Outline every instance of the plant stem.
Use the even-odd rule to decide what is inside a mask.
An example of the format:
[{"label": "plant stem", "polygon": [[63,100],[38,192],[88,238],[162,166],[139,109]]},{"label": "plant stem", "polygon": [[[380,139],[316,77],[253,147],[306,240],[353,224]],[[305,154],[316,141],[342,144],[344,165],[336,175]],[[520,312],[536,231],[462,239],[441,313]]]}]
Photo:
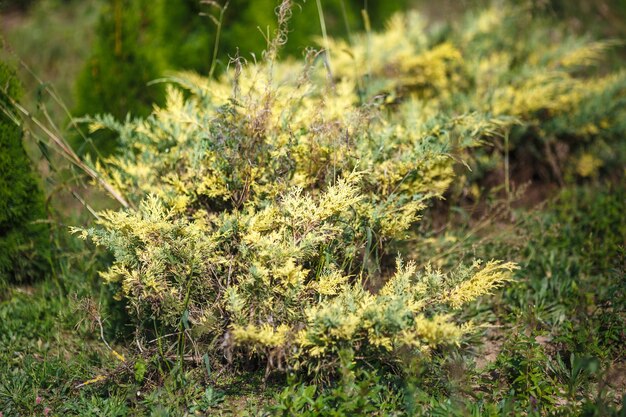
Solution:
[{"label": "plant stem", "polygon": [[330,46],[329,42],[325,23],[325,19],[322,7],[321,0],[316,0],[316,3],[318,11],[322,33],[324,41],[324,45],[325,47],[329,70],[332,73],[331,57],[330,52]]},{"label": "plant stem", "polygon": [[219,46],[219,42],[221,35],[221,30],[225,12],[229,4],[228,0],[224,5],[224,6],[220,8],[220,14],[219,19],[217,23],[217,28],[215,40],[214,44],[212,60],[210,69],[209,74],[209,78],[212,78],[216,67],[217,57]]}]

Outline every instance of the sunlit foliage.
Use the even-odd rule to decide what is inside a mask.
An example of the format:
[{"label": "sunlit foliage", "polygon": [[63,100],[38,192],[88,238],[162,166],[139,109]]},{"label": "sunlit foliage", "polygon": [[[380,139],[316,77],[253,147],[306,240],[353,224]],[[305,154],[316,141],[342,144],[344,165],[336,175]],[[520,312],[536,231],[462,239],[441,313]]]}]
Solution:
[{"label": "sunlit foliage", "polygon": [[[355,78],[335,79],[328,67],[329,56],[312,50],[304,63],[275,61],[276,52],[284,41],[288,12],[278,10],[280,28],[259,65],[232,63],[232,71],[214,81],[191,74],[179,74],[168,89],[167,105],[155,109],[150,117],[120,123],[107,116],[92,119],[91,131],[108,128],[119,133],[120,153],[102,162],[99,172],[137,206],[134,210],[100,212],[99,227],[76,232],[111,250],[116,260],[101,276],[119,287],[143,332],[180,332],[176,342],[180,352],[185,341],[217,357],[219,353],[235,364],[261,357],[268,369],[305,369],[314,374],[335,369],[340,350],[355,349],[359,356],[393,366],[402,350],[425,358],[437,345],[458,343],[472,325],[459,322],[449,313],[506,281],[516,265],[494,261],[446,273],[429,269],[419,272],[413,264],[399,261],[394,273],[379,262],[392,243],[402,241],[430,199],[441,197],[454,179],[452,154],[478,143],[478,139],[500,129],[503,122],[473,113],[455,116],[432,114],[425,119],[413,99],[399,104],[375,97],[362,100]],[[377,281],[385,283],[378,293],[368,287]]]}]

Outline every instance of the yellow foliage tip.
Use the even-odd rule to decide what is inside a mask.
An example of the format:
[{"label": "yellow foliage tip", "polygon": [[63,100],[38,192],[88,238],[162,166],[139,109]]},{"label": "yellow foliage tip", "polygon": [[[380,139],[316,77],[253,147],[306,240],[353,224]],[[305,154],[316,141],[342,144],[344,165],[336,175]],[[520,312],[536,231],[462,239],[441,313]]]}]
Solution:
[{"label": "yellow foliage tip", "polygon": [[475,261],[471,269],[476,271],[470,279],[461,283],[443,296],[443,302],[449,304],[452,308],[457,309],[463,305],[478,298],[479,296],[491,293],[491,291],[506,282],[511,280],[513,271],[519,269],[518,264],[511,262],[504,263],[500,261],[493,260],[488,262],[483,266],[481,261]]},{"label": "yellow foliage tip", "polygon": [[289,331],[289,327],[283,324],[275,328],[268,324],[263,324],[259,326],[250,324],[244,327],[234,325],[231,330],[232,335],[236,345],[251,345],[257,347],[278,347],[285,344],[287,334]]},{"label": "yellow foliage tip", "polygon": [[126,360],[123,354],[121,354],[114,350],[111,351],[111,352],[113,356],[117,359],[122,362],[125,362]]},{"label": "yellow foliage tip", "polygon": [[81,388],[85,386],[95,384],[103,381],[106,380],[106,377],[102,375],[99,375],[94,378],[86,381],[82,383],[77,385],[76,388]]}]

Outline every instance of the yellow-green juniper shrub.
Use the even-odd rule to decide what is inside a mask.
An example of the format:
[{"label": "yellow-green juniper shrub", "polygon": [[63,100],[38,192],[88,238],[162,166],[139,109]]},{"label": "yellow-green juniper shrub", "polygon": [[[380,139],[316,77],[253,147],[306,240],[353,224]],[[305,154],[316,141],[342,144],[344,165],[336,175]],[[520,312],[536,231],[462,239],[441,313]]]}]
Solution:
[{"label": "yellow-green juniper shrub", "polygon": [[[507,137],[509,150],[522,149],[539,155],[537,159],[546,164],[552,159],[551,167],[557,176],[570,175],[590,177],[603,167],[608,171],[620,167],[626,152],[621,144],[626,131],[625,117],[626,77],[623,71],[612,71],[605,58],[609,49],[620,44],[612,40],[598,40],[575,34],[563,23],[537,15],[532,7],[508,5],[469,13],[461,22],[427,29],[423,18],[415,12],[404,15],[396,15],[389,23],[386,31],[353,37],[351,43],[340,39],[330,42],[333,75],[339,79],[354,78],[364,99],[382,95],[389,101],[415,100],[428,113],[462,114],[476,112],[490,118],[509,120],[509,124],[486,141],[504,147],[503,141],[494,139]],[[482,152],[468,153],[467,163],[473,161],[474,171],[481,172],[481,167],[500,166],[497,162],[502,152],[490,153],[485,159]]]},{"label": "yellow-green juniper shrub", "polygon": [[[451,312],[506,281],[515,264],[494,261],[476,264],[447,274],[431,269],[418,272],[413,264],[398,260],[395,273],[379,268],[380,254],[404,238],[430,199],[441,197],[454,179],[452,153],[476,143],[478,136],[500,130],[500,121],[473,114],[451,117],[436,113],[421,121],[416,102],[390,103],[374,98],[361,104],[355,79],[330,80],[320,53],[310,52],[304,63],[274,61],[282,36],[280,32],[262,63],[247,66],[237,62],[218,80],[205,79],[193,74],[178,74],[168,88],[166,106],[155,109],[148,118],[120,123],[109,117],[94,117],[90,130],[111,129],[119,134],[120,151],[100,164],[99,172],[131,201],[136,209],[100,212],[97,227],[75,231],[112,251],[115,261],[102,277],[118,286],[140,328],[138,345],[147,344],[143,337],[157,328],[157,336],[178,332],[174,339],[180,353],[184,351],[183,341],[192,353],[207,352],[215,359],[223,356],[234,365],[261,359],[269,370],[301,369],[316,374],[335,371],[340,350],[353,349],[358,357],[392,367],[400,360],[399,352],[425,356],[436,346],[459,343],[472,324],[458,323]],[[370,291],[367,282],[385,281],[379,292]]]}]

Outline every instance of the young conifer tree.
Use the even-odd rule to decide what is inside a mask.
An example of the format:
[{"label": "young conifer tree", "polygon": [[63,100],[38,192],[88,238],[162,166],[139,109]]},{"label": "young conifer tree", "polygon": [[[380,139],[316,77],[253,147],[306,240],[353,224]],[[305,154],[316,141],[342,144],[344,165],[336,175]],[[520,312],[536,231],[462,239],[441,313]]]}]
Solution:
[{"label": "young conifer tree", "polygon": [[[154,16],[149,2],[142,0],[107,0],[102,10],[97,29],[97,34],[93,51],[77,81],[77,107],[74,112],[77,115],[110,113],[121,119],[130,116],[146,116],[150,111],[152,103],[160,103],[163,97],[163,90],[161,85],[146,86],[149,82],[161,76],[163,71],[161,51],[153,49],[145,29],[154,25]],[[92,138],[100,153],[106,154],[116,147],[114,136],[101,133]],[[75,138],[77,147],[83,145],[79,138]]]},{"label": "young conifer tree", "polygon": [[22,142],[23,133],[12,104],[21,95],[21,89],[15,73],[7,64],[0,62],[0,265],[0,288],[10,282],[21,282],[38,278],[47,270],[49,254],[47,226],[37,221],[46,217],[46,213],[43,194]]}]

